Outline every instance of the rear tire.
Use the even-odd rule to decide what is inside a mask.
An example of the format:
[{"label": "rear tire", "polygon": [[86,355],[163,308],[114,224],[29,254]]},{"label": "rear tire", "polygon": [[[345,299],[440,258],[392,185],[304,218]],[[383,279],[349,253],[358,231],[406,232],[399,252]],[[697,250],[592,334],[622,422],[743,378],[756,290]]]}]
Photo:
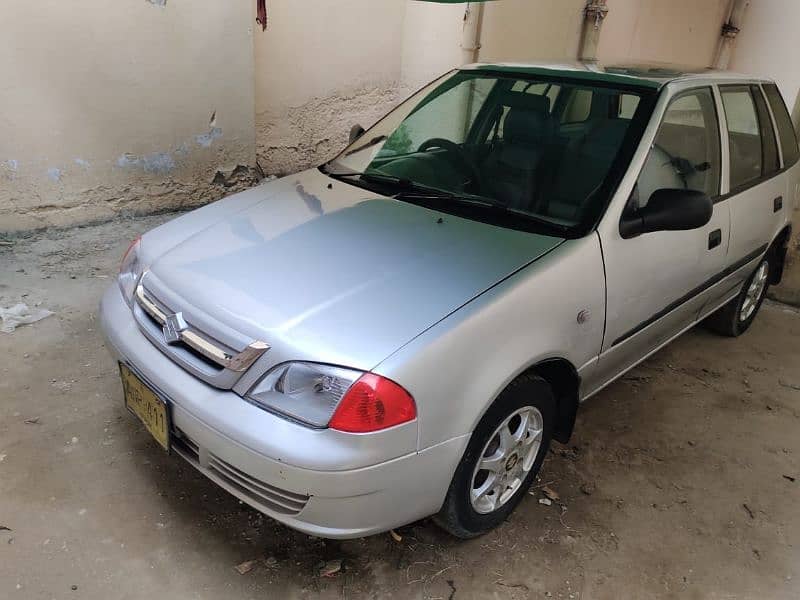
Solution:
[{"label": "rear tire", "polygon": [[770,262],[770,256],[768,253],[762,260],[751,276],[747,279],[738,295],[706,319],[706,323],[709,329],[721,335],[732,337],[737,337],[745,332],[753,322],[765,298],[769,283],[771,267]]},{"label": "rear tire", "polygon": [[465,452],[455,472],[442,509],[434,518],[436,523],[454,536],[465,539],[478,536],[496,527],[506,519],[526,494],[547,453],[554,428],[556,405],[552,390],[548,383],[538,375],[520,375],[500,395],[488,410],[475,429]]}]

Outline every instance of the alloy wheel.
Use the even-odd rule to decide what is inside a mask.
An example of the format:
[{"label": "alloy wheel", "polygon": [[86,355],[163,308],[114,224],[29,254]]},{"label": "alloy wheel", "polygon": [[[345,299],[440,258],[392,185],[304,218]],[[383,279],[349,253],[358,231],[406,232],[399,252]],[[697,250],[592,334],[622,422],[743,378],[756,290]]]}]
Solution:
[{"label": "alloy wheel", "polygon": [[768,261],[763,261],[756,271],[748,288],[740,311],[739,318],[742,322],[746,321],[753,313],[757,307],[765,290],[768,276]]},{"label": "alloy wheel", "polygon": [[470,498],[472,507],[478,514],[489,514],[506,504],[516,493],[531,470],[540,449],[543,436],[543,415],[536,407],[526,406],[514,412],[504,419],[494,432],[480,454],[471,479]]}]

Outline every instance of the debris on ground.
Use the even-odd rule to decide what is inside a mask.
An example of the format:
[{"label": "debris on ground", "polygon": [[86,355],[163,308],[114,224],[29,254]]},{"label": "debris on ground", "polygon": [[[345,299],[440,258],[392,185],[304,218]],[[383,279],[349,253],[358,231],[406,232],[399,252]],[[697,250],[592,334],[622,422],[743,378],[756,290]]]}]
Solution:
[{"label": "debris on ground", "polygon": [[786,474],[782,475],[783,478],[791,482],[795,482],[797,478],[789,475],[784,475]]},{"label": "debris on ground", "polygon": [[33,417],[35,418],[31,418],[24,420],[25,425],[26,424],[40,424],[40,417]]},{"label": "debris on ground", "polygon": [[391,531],[390,529],[390,534],[394,541],[398,543],[402,542],[402,536],[397,533],[393,528]]},{"label": "debris on ground", "polygon": [[336,559],[328,561],[321,565],[319,569],[319,573],[320,577],[332,577],[341,570],[342,566],[342,559]]},{"label": "debris on ground", "polygon": [[783,387],[797,391],[800,391],[800,384],[797,384],[785,381],[786,380],[779,379],[778,383]]},{"label": "debris on ground", "polygon": [[554,490],[548,486],[544,486],[542,489],[543,494],[550,500],[554,502],[560,501],[560,495]]},{"label": "debris on ground", "polygon": [[751,519],[754,519],[755,517],[754,513],[750,507],[745,503],[741,504]]},{"label": "debris on ground", "polygon": [[502,580],[498,580],[494,582],[496,585],[508,588],[518,589],[526,591],[529,591],[530,587],[525,584],[519,583],[507,583]]},{"label": "debris on ground", "polygon": [[269,556],[263,560],[263,564],[268,568],[273,568],[277,567],[278,563],[278,559],[273,556]]},{"label": "debris on ground", "polygon": [[593,484],[589,483],[585,483],[580,486],[580,491],[585,495],[589,496],[593,494],[595,490],[595,486]]},{"label": "debris on ground", "polygon": [[539,504],[550,506],[552,505],[552,501],[548,498],[541,498],[538,500]]},{"label": "debris on ground", "polygon": [[45,309],[35,308],[32,309],[24,303],[19,303],[8,308],[0,307],[0,332],[8,333],[12,333],[18,326],[33,323],[43,319],[53,314],[52,312]]},{"label": "debris on ground", "polygon": [[0,525],[0,531],[13,531],[12,529],[6,526],[2,525]]},{"label": "debris on ground", "polygon": [[253,569],[257,561],[255,560],[249,560],[239,564],[234,567],[237,572],[241,575],[245,575]]}]

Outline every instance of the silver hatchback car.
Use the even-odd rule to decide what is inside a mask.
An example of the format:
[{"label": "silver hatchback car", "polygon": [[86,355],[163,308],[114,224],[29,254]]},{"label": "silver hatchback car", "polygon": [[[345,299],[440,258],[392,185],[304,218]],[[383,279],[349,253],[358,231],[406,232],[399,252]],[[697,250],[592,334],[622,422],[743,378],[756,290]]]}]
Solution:
[{"label": "silver hatchback car", "polygon": [[432,515],[447,531],[465,538],[500,524],[523,498],[553,441],[568,441],[579,404],[700,320],[729,337],[743,333],[754,320],[769,284],[780,281],[790,230],[790,215],[799,193],[798,146],[786,107],[774,82],[727,73],[683,72],[666,68],[495,64],[463,67],[429,84],[367,131],[354,127],[350,146],[324,166],[262,185],[184,215],[136,239],[123,259],[118,280],[102,298],[102,324],[119,364],[126,404],[164,449],[178,455],[241,500],[288,526],[322,537],[343,538],[373,534]]}]

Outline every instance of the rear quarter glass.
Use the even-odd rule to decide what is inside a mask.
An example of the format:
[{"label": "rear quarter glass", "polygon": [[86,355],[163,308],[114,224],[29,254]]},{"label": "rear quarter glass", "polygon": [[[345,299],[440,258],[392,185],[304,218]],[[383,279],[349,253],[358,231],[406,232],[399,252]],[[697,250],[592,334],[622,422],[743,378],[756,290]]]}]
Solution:
[{"label": "rear quarter glass", "polygon": [[784,162],[784,167],[787,168],[795,164],[800,156],[795,130],[790,116],[785,103],[776,84],[764,84],[763,88],[773,113],[777,125]]}]

